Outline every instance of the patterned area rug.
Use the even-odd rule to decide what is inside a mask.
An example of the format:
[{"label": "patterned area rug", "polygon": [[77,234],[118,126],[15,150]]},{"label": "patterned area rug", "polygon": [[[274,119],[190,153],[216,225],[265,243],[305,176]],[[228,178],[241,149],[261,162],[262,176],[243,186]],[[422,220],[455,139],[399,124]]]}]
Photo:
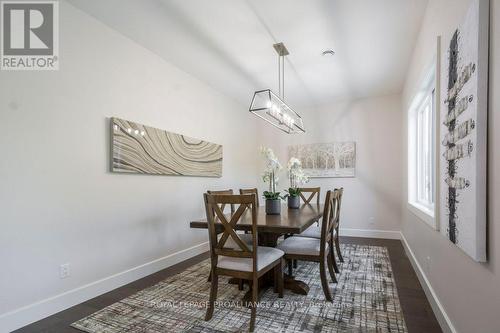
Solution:
[{"label": "patterned area rug", "polygon": [[[305,282],[311,287],[308,296],[296,295],[286,289],[283,299],[279,299],[271,288],[262,293],[257,313],[256,324],[256,332],[407,332],[392,272],[387,249],[382,247],[349,244],[341,246],[345,262],[339,266],[341,274],[337,274],[338,284],[330,283],[334,303],[325,302],[319,275],[319,264],[300,262],[295,272],[296,278]],[[226,277],[219,278],[218,301],[212,320],[205,323],[204,318],[210,285],[207,281],[210,261],[206,260],[180,273],[105,308],[72,324],[76,328],[89,333],[144,332],[238,332],[248,331],[250,309],[243,306],[240,302],[246,291],[239,291],[236,285],[228,284]]]}]

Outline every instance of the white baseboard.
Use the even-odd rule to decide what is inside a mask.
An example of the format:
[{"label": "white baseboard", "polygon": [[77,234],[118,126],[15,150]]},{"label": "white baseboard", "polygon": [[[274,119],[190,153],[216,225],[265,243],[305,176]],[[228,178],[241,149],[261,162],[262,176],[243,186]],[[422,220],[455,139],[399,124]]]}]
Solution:
[{"label": "white baseboard", "polygon": [[401,239],[401,235],[400,231],[383,230],[369,229],[360,229],[340,228],[340,236],[346,236],[357,237],[370,238],[393,239]]},{"label": "white baseboard", "polygon": [[444,333],[457,333],[451,321],[439,300],[426,275],[415,256],[412,250],[403,234],[401,232],[401,238],[403,246],[412,265],[413,269],[414,269],[428,299],[435,315]]},{"label": "white baseboard", "polygon": [[208,251],[208,241],[186,249],[152,261],[130,269],[68,291],[23,307],[4,314],[0,315],[0,332],[9,332],[44,318],[88,300],[149,275],[202,253]]}]

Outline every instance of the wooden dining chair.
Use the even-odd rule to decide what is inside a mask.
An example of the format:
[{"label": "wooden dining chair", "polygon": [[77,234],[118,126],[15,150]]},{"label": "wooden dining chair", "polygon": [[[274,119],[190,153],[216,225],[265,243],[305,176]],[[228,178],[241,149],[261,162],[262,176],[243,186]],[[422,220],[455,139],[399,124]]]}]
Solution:
[{"label": "wooden dining chair", "polygon": [[[257,207],[259,206],[259,200],[258,189],[256,188],[253,188],[249,189],[241,189],[239,190],[240,194],[254,194],[256,195],[256,199]],[[245,231],[245,233],[248,233],[248,231]]]},{"label": "wooden dining chair", "polygon": [[[233,195],[234,193],[232,189],[227,189],[229,190],[207,190],[208,195],[209,194],[220,195]],[[230,206],[231,210],[231,214],[234,214],[235,210],[234,204],[231,204]],[[221,206],[223,212],[224,212],[226,204],[222,205]]]},{"label": "wooden dining chair", "polygon": [[258,189],[256,188],[253,188],[249,189],[241,189],[239,190],[240,194],[255,194],[256,196],[256,203],[258,207],[259,205],[259,200]]},{"label": "wooden dining chair", "polygon": [[[315,196],[316,198],[316,204],[319,205],[320,203],[320,192],[321,188],[319,187],[314,187],[310,188],[299,188],[300,191],[299,194],[304,204],[311,204]],[[292,269],[292,262],[290,262],[289,264],[288,262],[289,268],[289,272],[291,275]],[[297,260],[293,260],[293,268],[297,268]],[[294,235],[286,235],[285,238],[287,238]],[[308,194],[307,198],[305,195],[303,195],[307,193]],[[318,228],[319,226],[319,220],[318,222]]]},{"label": "wooden dining chair", "polygon": [[[232,189],[229,189],[225,190],[207,190],[207,193],[213,195],[233,195],[233,192],[234,193]],[[248,245],[252,245],[252,238],[250,234],[246,235],[242,235],[240,236],[243,241]],[[237,248],[238,247],[236,243],[231,239],[230,239],[226,242],[227,247]],[[234,204],[230,204],[230,212],[232,216],[235,212],[235,208]],[[238,283],[239,290],[243,290],[243,280],[240,280]],[[220,204],[219,207],[220,207],[222,212],[224,213],[226,205],[227,204]],[[210,273],[206,281],[210,282],[211,280],[211,276]],[[215,231],[219,234],[221,232]]]},{"label": "wooden dining chair", "polygon": [[[312,202],[312,198],[313,200],[316,195],[316,202],[319,206],[320,202],[320,187],[316,187],[312,188],[299,188],[300,192],[300,196],[303,201],[304,204],[311,204]],[[309,194],[307,198],[306,199],[305,193]]]},{"label": "wooden dining chair", "polygon": [[289,262],[292,260],[297,260],[319,262],[320,268],[320,276],[323,290],[325,297],[328,301],[333,301],[328,284],[325,265],[327,266],[332,280],[335,284],[337,282],[334,270],[333,263],[335,259],[331,250],[333,245],[332,240],[332,233],[337,219],[338,209],[338,191],[328,191],[327,193],[324,208],[323,217],[321,225],[321,239],[293,236],[286,239],[277,247],[285,252],[285,259]]},{"label": "wooden dining chair", "polygon": [[[275,248],[258,246],[256,199],[255,194],[245,195],[218,195],[204,194],[204,198],[208,223],[211,263],[211,284],[209,302],[205,318],[206,322],[213,317],[215,301],[217,297],[218,281],[220,275],[233,277],[251,281],[251,308],[250,331],[254,331],[258,296],[258,284],[259,278],[269,271],[274,269],[275,285],[275,292],[279,292],[279,297],[283,297],[283,279],[282,268],[284,251]],[[248,245],[240,239],[241,234],[235,232],[236,226],[247,209],[250,209],[252,224],[251,228],[252,245]],[[240,205],[229,220],[219,206],[227,204]],[[224,228],[223,236],[218,239],[216,231],[216,216]],[[238,245],[238,249],[226,247],[226,241],[231,238]]]},{"label": "wooden dining chair", "polygon": [[341,253],[340,244],[339,232],[340,220],[340,216],[342,201],[343,192],[344,190],[342,186],[339,190],[338,188],[339,193],[338,202],[338,208],[337,221],[335,229],[334,237],[334,241],[336,248],[337,255],[339,259],[339,260],[342,264],[344,261],[343,257]]},{"label": "wooden dining chair", "polygon": [[[344,260],[341,253],[340,246],[339,230],[341,205],[343,192],[343,188],[338,189],[334,189],[338,192],[338,201],[337,210],[338,208],[337,217],[337,221],[335,222],[335,226],[333,230],[332,238],[333,244],[334,242],[336,252],[340,262],[344,262]],[[316,225],[312,225],[302,233],[297,235],[299,237],[305,237],[321,239],[321,227]],[[334,263],[334,268],[336,273],[339,273],[339,270],[335,260]],[[333,252],[333,246],[329,250]]]}]

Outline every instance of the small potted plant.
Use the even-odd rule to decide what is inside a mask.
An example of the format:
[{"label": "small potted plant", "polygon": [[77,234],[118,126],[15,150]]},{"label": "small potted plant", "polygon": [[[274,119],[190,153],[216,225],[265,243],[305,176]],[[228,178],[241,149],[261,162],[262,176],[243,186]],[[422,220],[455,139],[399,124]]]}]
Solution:
[{"label": "small potted plant", "polygon": [[289,176],[290,184],[290,188],[285,192],[289,193],[285,196],[288,200],[288,208],[293,209],[298,209],[300,206],[300,190],[299,185],[305,183],[309,180],[302,169],[300,160],[292,156],[289,161],[287,167]]},{"label": "small potted plant", "polygon": [[288,204],[288,208],[293,209],[298,209],[300,206],[300,188],[295,188],[291,187],[287,190],[284,190],[288,193],[284,196],[287,197]]},{"label": "small potted plant", "polygon": [[276,192],[276,187],[278,180],[278,172],[282,169],[281,165],[278,160],[273,151],[269,148],[262,147],[261,151],[265,158],[267,163],[266,168],[263,175],[263,181],[269,183],[269,191],[264,191],[263,194],[266,201],[266,214],[271,215],[277,215],[281,213],[281,203],[282,197],[280,196],[280,192]]}]

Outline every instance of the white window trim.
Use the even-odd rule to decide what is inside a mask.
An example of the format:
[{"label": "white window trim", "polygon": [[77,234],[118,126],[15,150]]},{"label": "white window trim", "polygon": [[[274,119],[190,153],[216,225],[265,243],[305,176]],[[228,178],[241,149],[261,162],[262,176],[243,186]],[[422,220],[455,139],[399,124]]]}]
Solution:
[{"label": "white window trim", "polygon": [[[421,87],[417,92],[410,106],[408,114],[408,197],[407,206],[408,210],[434,229],[438,230],[437,215],[439,202],[437,181],[438,163],[434,167],[434,179],[436,180],[434,186],[434,205],[433,209],[418,202],[415,197],[416,191],[416,184],[415,180],[417,175],[416,158],[416,118],[418,114],[419,107],[430,91],[435,90],[434,107],[434,120],[439,119],[439,72],[437,71],[439,64],[435,61],[422,81]],[[435,142],[440,141],[437,131],[435,134]],[[439,123],[436,123],[436,129]]]},{"label": "white window trim", "polygon": [[416,202],[408,202],[407,207],[411,212],[429,225],[434,228],[436,228],[435,225],[435,212],[427,207]]}]

